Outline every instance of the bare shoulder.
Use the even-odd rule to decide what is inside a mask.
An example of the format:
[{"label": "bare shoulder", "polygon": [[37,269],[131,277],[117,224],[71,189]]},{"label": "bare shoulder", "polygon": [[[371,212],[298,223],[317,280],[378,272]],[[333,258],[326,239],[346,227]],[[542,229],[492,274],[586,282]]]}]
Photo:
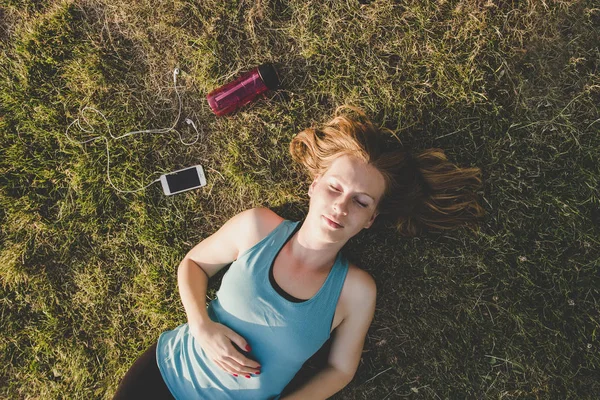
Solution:
[{"label": "bare shoulder", "polygon": [[366,313],[373,313],[376,299],[377,290],[375,281],[370,274],[352,263],[350,263],[347,275],[340,296],[340,301],[344,310],[348,312],[351,310],[354,312],[361,310]]},{"label": "bare shoulder", "polygon": [[363,295],[376,297],[376,284],[374,278],[370,274],[353,263],[349,263],[349,268],[344,287],[345,290],[347,285],[354,293],[359,292]]},{"label": "bare shoulder", "polygon": [[239,235],[238,236],[239,243],[238,244],[239,254],[250,248],[260,241],[276,228],[284,219],[270,209],[263,207],[257,207],[245,211],[235,216],[238,218],[237,222]]}]

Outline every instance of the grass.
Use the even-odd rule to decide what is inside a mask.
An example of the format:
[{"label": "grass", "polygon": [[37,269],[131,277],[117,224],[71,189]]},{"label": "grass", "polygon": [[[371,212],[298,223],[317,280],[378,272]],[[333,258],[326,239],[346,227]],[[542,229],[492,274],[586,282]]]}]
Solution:
[{"label": "grass", "polygon": [[[307,179],[286,153],[289,141],[299,130],[329,118],[336,106],[347,103],[363,107],[376,122],[395,130],[402,143],[417,149],[441,146],[457,164],[481,167],[485,183],[480,200],[488,212],[479,232],[428,233],[413,239],[400,238],[391,231],[363,232],[349,243],[345,252],[374,276],[378,284],[378,307],[355,380],[334,399],[451,399],[593,399],[599,397],[599,256],[600,10],[592,0],[510,1],[489,0],[351,1],[195,1],[3,0],[0,4],[0,256],[2,331],[0,346],[0,397],[15,399],[109,399],[128,367],[162,332],[186,321],[176,288],[176,268],[184,253],[239,211],[254,206],[267,206],[289,219],[300,219],[307,210]],[[113,181],[124,190],[145,186],[161,173],[201,162],[207,171],[209,183],[204,189],[166,198],[157,184],[135,194],[119,194],[107,184],[105,149],[101,142],[74,146],[64,135],[81,108],[92,105],[106,114],[114,133],[170,126],[177,108],[171,75],[175,65],[183,71],[179,81],[185,113],[204,129],[199,144],[183,146],[175,134],[142,134],[110,143]],[[283,80],[282,89],[228,117],[216,118],[206,109],[205,93],[264,61],[274,61]],[[192,136],[181,120],[178,126],[186,139]],[[107,133],[100,121],[94,121],[98,133]],[[211,282],[211,296],[219,283]]]}]

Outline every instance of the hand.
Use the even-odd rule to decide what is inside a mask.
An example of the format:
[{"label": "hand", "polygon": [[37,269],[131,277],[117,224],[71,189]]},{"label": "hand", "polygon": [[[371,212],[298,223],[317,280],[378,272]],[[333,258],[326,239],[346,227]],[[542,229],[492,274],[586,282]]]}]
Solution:
[{"label": "hand", "polygon": [[251,350],[246,340],[229,328],[219,323],[213,321],[209,321],[201,325],[189,323],[191,333],[211,360],[225,371],[235,376],[242,375],[249,378],[251,374],[260,374],[260,366],[257,362],[246,357],[234,347],[234,343],[239,348],[247,351]]}]

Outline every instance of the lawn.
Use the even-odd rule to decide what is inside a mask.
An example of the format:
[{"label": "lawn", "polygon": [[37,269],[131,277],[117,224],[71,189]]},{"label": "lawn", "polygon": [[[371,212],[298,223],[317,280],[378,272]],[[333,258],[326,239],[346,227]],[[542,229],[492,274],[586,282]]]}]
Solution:
[{"label": "lawn", "polygon": [[[186,321],[176,285],[176,268],[187,251],[235,214],[250,207],[267,206],[289,220],[300,220],[307,211],[309,178],[287,153],[290,140],[300,130],[327,120],[338,105],[351,104],[363,108],[376,124],[392,129],[403,144],[418,150],[439,146],[457,165],[481,167],[484,184],[479,195],[486,214],[478,231],[427,232],[413,238],[399,236],[390,229],[364,231],[346,245],[347,256],[374,276],[378,286],[377,308],[355,379],[334,399],[596,399],[600,397],[600,6],[594,0],[462,0],[288,1],[0,0],[0,280],[1,284],[0,397],[8,399],[110,399],[129,365],[165,331]],[[282,87],[229,116],[217,117],[208,110],[205,94],[265,61],[276,64]],[[208,186],[168,198],[154,181],[160,174],[200,163],[205,167]],[[106,141],[75,144],[65,133],[85,107],[94,107],[106,116],[88,113],[85,133],[74,123],[68,133],[77,141],[100,135],[108,139],[111,181],[122,191],[151,186],[135,193],[120,193],[108,183]],[[197,144],[184,146],[176,132],[143,133],[116,140],[108,134],[176,126],[184,141],[193,141],[195,133],[183,120],[192,118],[201,134]],[[182,117],[177,121],[178,103],[172,76],[174,67],[182,69],[176,84],[182,100]],[[210,283],[209,297],[213,297],[219,281]],[[315,359],[306,369],[309,374],[319,362]]]}]

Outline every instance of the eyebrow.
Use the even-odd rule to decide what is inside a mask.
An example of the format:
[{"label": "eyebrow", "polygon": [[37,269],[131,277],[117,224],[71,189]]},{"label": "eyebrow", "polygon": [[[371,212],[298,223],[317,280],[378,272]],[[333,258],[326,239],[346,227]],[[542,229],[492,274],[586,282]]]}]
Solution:
[{"label": "eyebrow", "polygon": [[[367,193],[365,192],[360,192],[357,194],[362,194],[367,196],[371,198],[374,202],[375,200],[375,198]],[[345,183],[339,176],[335,175],[331,175],[332,178],[335,178],[343,183]]]}]

